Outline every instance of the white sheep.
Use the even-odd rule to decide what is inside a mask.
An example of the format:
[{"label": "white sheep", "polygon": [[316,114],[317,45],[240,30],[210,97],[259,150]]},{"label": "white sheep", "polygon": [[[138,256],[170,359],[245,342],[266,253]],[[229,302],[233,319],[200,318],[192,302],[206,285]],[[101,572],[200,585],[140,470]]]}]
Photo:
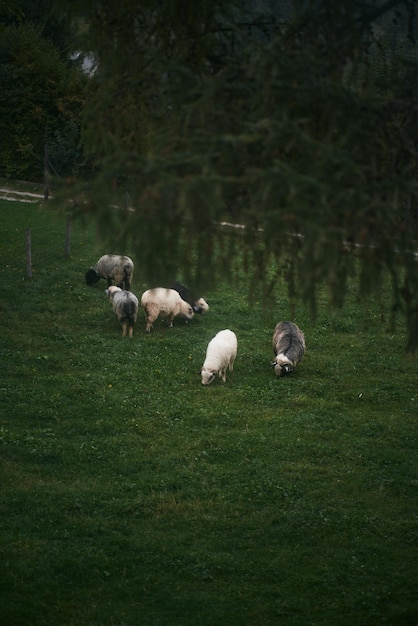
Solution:
[{"label": "white sheep", "polygon": [[304,356],[306,347],[304,334],[294,322],[282,321],[277,324],[275,328],[272,341],[275,358],[271,364],[273,367],[276,375],[280,377],[292,371]]},{"label": "white sheep", "polygon": [[209,306],[205,300],[201,297],[197,298],[189,288],[177,281],[174,281],[170,286],[170,288],[175,289],[180,295],[183,300],[189,303],[192,307],[195,313],[204,314],[209,310]]},{"label": "white sheep", "polygon": [[173,327],[173,320],[176,316],[180,315],[184,317],[188,320],[192,319],[194,315],[194,311],[190,304],[183,300],[176,290],[159,287],[145,291],[142,295],[141,300],[141,304],[144,310],[146,319],[146,332],[150,332],[154,322],[159,316],[167,318],[169,327]]},{"label": "white sheep", "polygon": [[130,290],[133,278],[134,266],[132,259],[128,256],[120,255],[106,254],[97,261],[96,265],[89,268],[85,275],[85,280],[88,285],[92,285],[96,283],[102,278],[107,280],[108,286],[111,286],[113,281],[119,287],[123,289]]},{"label": "white sheep", "polygon": [[208,385],[214,380],[217,373],[224,383],[226,381],[226,372],[228,368],[232,371],[237,352],[237,337],[233,331],[226,329],[219,332],[212,338],[207,347],[206,357],[201,370],[201,381],[203,385]]},{"label": "white sheep", "polygon": [[116,286],[109,286],[106,290],[106,294],[113,305],[113,309],[119,321],[122,325],[122,335],[126,336],[128,332],[130,339],[133,335],[133,327],[137,319],[138,309],[139,304],[138,299],[132,292],[122,289]]}]

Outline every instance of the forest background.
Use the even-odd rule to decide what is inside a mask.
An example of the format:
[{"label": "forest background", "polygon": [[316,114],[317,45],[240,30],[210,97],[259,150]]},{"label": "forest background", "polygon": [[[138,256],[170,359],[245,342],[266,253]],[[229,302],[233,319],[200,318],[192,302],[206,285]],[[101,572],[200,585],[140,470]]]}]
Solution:
[{"label": "forest background", "polygon": [[[155,3],[127,0],[112,6],[105,2],[26,1],[0,2],[0,132],[2,139],[0,174],[4,177],[39,181],[46,173],[58,206],[95,223],[100,238],[114,249],[133,248],[147,280],[157,285],[177,275],[200,290],[212,287],[242,251],[248,277],[248,293],[267,303],[284,276],[290,301],[302,300],[315,315],[318,291],[325,285],[333,304],[342,305],[353,276],[360,297],[379,291],[385,275],[390,277],[393,316],[401,312],[407,323],[407,348],[414,351],[418,340],[418,291],[416,265],[417,215],[417,19],[415,3],[407,0],[332,1],[326,0],[252,0]],[[240,224],[244,236],[238,237],[224,224]]]}]

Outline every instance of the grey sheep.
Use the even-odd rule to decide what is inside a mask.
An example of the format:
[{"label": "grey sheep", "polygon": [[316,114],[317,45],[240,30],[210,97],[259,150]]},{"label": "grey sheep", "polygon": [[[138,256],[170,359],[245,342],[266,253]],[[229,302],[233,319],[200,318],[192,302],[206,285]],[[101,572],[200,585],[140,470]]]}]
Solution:
[{"label": "grey sheep", "polygon": [[280,377],[292,371],[304,356],[306,347],[304,334],[297,325],[289,321],[281,321],[275,327],[272,341],[275,358],[271,364],[273,367],[276,375]]},{"label": "grey sheep", "polygon": [[85,275],[85,280],[88,285],[92,285],[96,283],[102,278],[107,280],[108,286],[111,286],[113,282],[122,289],[130,290],[133,278],[134,266],[132,259],[128,256],[120,255],[106,254],[97,261],[96,265],[89,268]]},{"label": "grey sheep", "polygon": [[113,305],[113,309],[119,321],[122,325],[122,335],[126,337],[127,333],[131,339],[133,335],[133,328],[137,318],[139,304],[138,299],[132,292],[124,290],[116,286],[109,286],[106,290],[106,295]]}]

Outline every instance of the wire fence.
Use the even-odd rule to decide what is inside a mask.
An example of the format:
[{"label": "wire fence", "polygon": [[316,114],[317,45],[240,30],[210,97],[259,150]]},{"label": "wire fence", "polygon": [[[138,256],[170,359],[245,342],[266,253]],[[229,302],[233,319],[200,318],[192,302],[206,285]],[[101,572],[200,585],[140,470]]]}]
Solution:
[{"label": "wire fence", "polygon": [[76,262],[79,266],[82,274],[96,261],[96,255],[102,255],[102,246],[98,240],[95,223],[75,218],[71,212],[61,213],[43,201],[43,194],[34,194],[30,186],[31,194],[28,198],[24,192],[3,191],[0,184],[0,197],[2,208],[0,221],[1,232],[3,271],[13,270],[17,276],[31,280],[45,272],[59,272],[63,264]]},{"label": "wire fence", "polygon": [[[30,279],[32,276],[32,232],[31,228],[26,228],[25,232],[26,252],[26,274]],[[72,222],[71,214],[68,214],[66,218],[64,248],[64,256],[70,257],[71,249]]]},{"label": "wire fence", "polygon": [[[47,264],[53,263],[63,257],[70,257],[73,241],[73,225],[71,213],[66,214],[63,220],[59,219],[43,220],[35,210],[25,213],[28,217],[24,226],[25,272],[27,277],[32,278],[34,270]],[[47,206],[51,190],[50,184],[51,179],[50,172],[56,177],[61,178],[48,156],[48,147],[45,143],[44,152],[44,182],[43,189],[38,185],[20,181],[14,184],[6,181],[0,184],[0,199],[12,202],[38,205],[43,202]],[[10,229],[12,239],[18,235],[18,231],[22,232],[20,228]],[[77,235],[75,243],[77,249],[80,243],[80,234],[77,227]]]}]

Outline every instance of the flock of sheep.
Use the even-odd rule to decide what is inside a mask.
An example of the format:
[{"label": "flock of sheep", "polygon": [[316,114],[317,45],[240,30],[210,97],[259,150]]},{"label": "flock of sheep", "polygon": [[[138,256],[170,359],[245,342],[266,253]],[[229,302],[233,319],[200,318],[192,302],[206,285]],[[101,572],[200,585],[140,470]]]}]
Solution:
[{"label": "flock of sheep", "polygon": [[[134,325],[137,319],[139,304],[138,298],[130,291],[133,277],[134,267],[133,261],[127,256],[107,254],[103,256],[86,273],[85,278],[88,285],[96,284],[101,278],[107,280],[108,286],[106,293],[116,315],[122,326],[122,335],[132,337]],[[209,308],[204,298],[194,298],[190,291],[181,283],[175,282],[168,288],[159,287],[146,290],[141,297],[141,305],[145,312],[146,324],[146,332],[150,332],[156,319],[161,316],[166,318],[170,327],[172,327],[174,318],[178,316],[191,320],[195,313],[205,314]],[[272,342],[275,357],[271,364],[277,376],[282,376],[292,371],[303,358],[305,351],[305,340],[304,335],[297,325],[289,321],[282,321],[277,324],[274,330]],[[227,369],[232,370],[237,352],[237,337],[229,328],[218,332],[208,344],[205,359],[201,371],[201,383],[208,386],[217,376],[225,383]]]}]

